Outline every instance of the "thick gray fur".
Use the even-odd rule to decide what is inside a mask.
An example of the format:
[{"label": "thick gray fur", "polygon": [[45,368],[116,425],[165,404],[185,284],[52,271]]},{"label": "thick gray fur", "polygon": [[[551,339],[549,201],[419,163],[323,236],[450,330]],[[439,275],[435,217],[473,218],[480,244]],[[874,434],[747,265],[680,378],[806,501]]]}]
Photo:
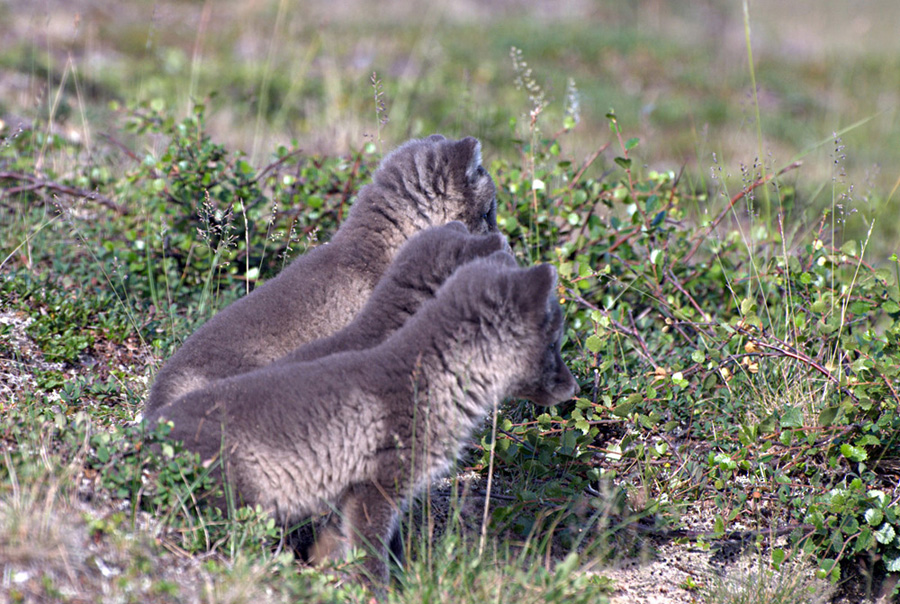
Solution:
[{"label": "thick gray fur", "polygon": [[147,417],[152,424],[163,418],[173,421],[172,439],[182,440],[204,460],[221,460],[237,504],[260,505],[285,525],[334,508],[342,521],[342,544],[371,548],[366,567],[376,582],[386,579],[386,546],[405,502],[450,468],[473,430],[502,399],[510,395],[528,398],[540,405],[551,405],[570,398],[578,387],[558,352],[563,330],[562,312],[555,298],[555,272],[549,264],[521,270],[510,255],[502,252],[462,265],[404,326],[375,348],[340,353],[309,362],[278,364],[209,385],[201,391],[190,393]]},{"label": "thick gray fur", "polygon": [[401,248],[363,308],[349,324],[330,336],[309,342],[275,361],[280,364],[309,361],[342,351],[366,349],[377,345],[399,328],[414,314],[424,302],[434,297],[438,289],[458,267],[477,258],[485,257],[495,252],[509,250],[509,246],[502,234],[470,235],[462,222],[454,221],[446,225],[429,228],[413,236]]},{"label": "thick gray fur", "polygon": [[244,373],[265,365],[312,340],[331,335],[351,321],[363,305],[402,244],[414,234],[430,226],[461,220],[474,235],[496,231],[496,202],[494,182],[481,165],[480,142],[470,136],[455,142],[436,134],[425,139],[409,141],[385,157],[374,174],[372,183],[362,188],[347,217],[328,244],[320,246],[297,258],[275,278],[219,312],[187,339],[157,374],[146,404],[147,413],[215,380]]}]

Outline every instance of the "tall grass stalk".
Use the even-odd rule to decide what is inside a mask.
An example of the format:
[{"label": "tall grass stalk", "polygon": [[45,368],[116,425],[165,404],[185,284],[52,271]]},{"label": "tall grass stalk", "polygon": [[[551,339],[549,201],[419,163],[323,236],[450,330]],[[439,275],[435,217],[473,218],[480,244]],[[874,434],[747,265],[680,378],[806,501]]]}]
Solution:
[{"label": "tall grass stalk", "polygon": [[250,156],[250,165],[256,165],[259,160],[259,151],[263,136],[262,135],[264,122],[268,105],[272,70],[277,55],[282,47],[280,36],[287,7],[287,0],[279,0],[278,8],[272,30],[266,59],[259,88],[259,95],[255,127]]},{"label": "tall grass stalk", "polygon": [[496,401],[495,400],[492,412],[491,447],[489,457],[488,471],[486,489],[483,512],[480,535],[478,553],[479,559],[483,555],[485,547],[489,517],[490,503],[493,479],[495,454],[497,438],[497,422],[498,410]]},{"label": "tall grass stalk", "polygon": [[[759,168],[761,172],[760,176],[764,178],[766,174],[766,168],[763,150],[763,142],[760,111],[755,69],[752,51],[749,6],[749,0],[742,0],[744,30],[747,50],[748,68],[752,87],[756,126],[757,136],[757,151]],[[771,217],[771,202],[768,188],[764,186],[763,191],[764,206],[763,211],[766,227],[771,231],[772,226]]]},{"label": "tall grass stalk", "polygon": [[211,16],[213,2],[210,0],[204,0],[204,2],[194,42],[192,53],[190,75],[186,101],[185,114],[190,115],[193,110],[195,101],[197,97],[197,84],[202,62],[202,47]]}]

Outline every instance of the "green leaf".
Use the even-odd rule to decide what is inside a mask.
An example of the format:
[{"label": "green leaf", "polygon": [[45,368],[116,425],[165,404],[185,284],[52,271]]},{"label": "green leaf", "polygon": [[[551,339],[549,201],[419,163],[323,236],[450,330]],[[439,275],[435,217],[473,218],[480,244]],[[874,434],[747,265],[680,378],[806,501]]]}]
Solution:
[{"label": "green leaf", "polygon": [[836,530],[832,533],[831,540],[831,546],[834,552],[840,552],[843,548],[844,544],[844,540],[840,531]]},{"label": "green leaf", "polygon": [[874,539],[872,530],[868,527],[863,527],[860,531],[859,535],[856,539],[854,545],[854,552],[859,553],[869,549],[874,546]]},{"label": "green leaf", "polygon": [[828,308],[828,306],[824,300],[817,300],[812,304],[810,308],[812,312],[817,313],[821,313],[825,312]]},{"label": "green leaf", "polygon": [[884,282],[884,284],[889,286],[894,284],[894,273],[890,269],[886,268],[880,268],[875,270],[875,277],[880,280]]},{"label": "green leaf", "polygon": [[846,458],[855,462],[861,462],[866,460],[868,456],[865,450],[846,443],[845,443],[840,446],[841,454]]},{"label": "green leaf", "polygon": [[820,413],[818,419],[818,424],[823,427],[832,425],[840,410],[840,406],[833,406],[823,409]]},{"label": "green leaf", "polygon": [[871,434],[866,434],[855,441],[855,446],[860,447],[873,446],[877,446],[881,444],[881,440],[877,437]]},{"label": "green leaf", "polygon": [[774,414],[769,415],[758,424],[760,434],[770,434],[774,432],[776,427],[776,418]]},{"label": "green leaf", "polygon": [[887,300],[882,304],[882,308],[885,312],[893,314],[899,312],[900,312],[900,306],[895,302],[891,300]]},{"label": "green leaf", "polygon": [[786,558],[786,554],[784,550],[780,548],[774,548],[771,555],[773,563],[776,569],[777,570]]},{"label": "green leaf", "polygon": [[883,490],[872,489],[867,493],[868,498],[875,501],[879,506],[884,506],[887,499],[887,495]]},{"label": "green leaf", "polygon": [[896,533],[891,524],[884,523],[881,528],[875,531],[874,535],[877,541],[882,544],[890,544],[896,536]]},{"label": "green leaf", "polygon": [[884,554],[883,560],[886,570],[890,573],[894,573],[900,571],[900,553],[894,551]]},{"label": "green leaf", "polygon": [[866,301],[859,300],[854,302],[850,304],[849,309],[852,314],[860,315],[865,314],[872,310],[873,306],[870,302]]},{"label": "green leaf", "polygon": [[851,240],[844,243],[841,248],[841,252],[850,256],[858,256],[858,248],[856,240]]},{"label": "green leaf", "polygon": [[880,524],[883,520],[883,513],[878,509],[874,508],[870,508],[865,512],[864,516],[867,523],[871,526],[876,526]]},{"label": "green leaf", "polygon": [[820,569],[817,573],[817,576],[822,579],[826,579],[832,583],[837,583],[840,579],[840,565],[836,563],[836,560],[827,558],[820,561],[819,564]]},{"label": "green leaf", "polygon": [[715,515],[713,531],[717,535],[723,535],[725,531],[725,525],[723,517],[719,514]]},{"label": "green leaf", "polygon": [[612,414],[618,417],[627,417],[635,407],[636,402],[631,402],[627,401],[618,405],[612,410]]},{"label": "green leaf", "polygon": [[799,428],[803,426],[803,417],[802,412],[798,407],[789,406],[784,409],[780,422],[780,426],[784,428]]},{"label": "green leaf", "polygon": [[779,441],[786,447],[791,445],[794,437],[794,432],[790,430],[784,430],[779,436]]},{"label": "green leaf", "polygon": [[603,345],[603,340],[599,335],[593,334],[587,338],[585,344],[588,349],[594,354],[598,353],[601,349]]},{"label": "green leaf", "polygon": [[639,138],[635,137],[628,139],[625,144],[625,148],[626,150],[630,150],[636,147],[639,143]]},{"label": "green leaf", "polygon": [[614,162],[622,168],[626,170],[630,169],[632,163],[632,159],[621,157],[615,157]]},{"label": "green leaf", "polygon": [[691,357],[694,362],[699,364],[704,362],[706,357],[704,352],[701,350],[696,350],[692,353]]}]

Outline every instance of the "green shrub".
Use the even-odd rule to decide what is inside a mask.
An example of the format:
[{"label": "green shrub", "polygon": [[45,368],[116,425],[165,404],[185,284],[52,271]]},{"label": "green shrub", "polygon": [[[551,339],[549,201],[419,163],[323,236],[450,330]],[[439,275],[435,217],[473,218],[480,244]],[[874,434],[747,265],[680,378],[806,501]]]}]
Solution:
[{"label": "green shrub", "polygon": [[[582,164],[565,157],[565,134],[573,118],[552,138],[542,135],[536,118],[518,144],[522,161],[495,160],[490,167],[498,186],[499,223],[523,263],[546,261],[559,267],[559,296],[569,321],[563,353],[582,385],[579,398],[537,414],[527,403],[513,403],[502,408],[496,436],[484,434],[473,462],[480,472],[489,468],[516,488],[491,506],[496,531],[511,530],[538,547],[586,548],[605,556],[639,546],[634,532],[675,535],[683,511],[702,506],[715,510],[708,542],[752,524],[751,538],[766,548],[766,529],[789,530],[791,548],[806,551],[833,581],[855,562],[877,560],[871,571],[900,569],[900,530],[890,471],[898,456],[900,343],[900,264],[894,256],[888,267],[870,267],[865,258],[868,241],[842,240],[835,209],[823,216],[817,231],[800,235],[782,228],[777,211],[803,203],[781,176],[759,166],[743,168],[740,190],[728,191],[725,179],[711,181],[708,189],[689,186],[683,176],[640,167],[640,141],[626,135],[613,112],[607,118],[616,152],[609,162],[601,152]],[[347,157],[307,158],[294,149],[278,149],[268,165],[257,170],[206,134],[203,105],[179,122],[157,103],[127,113],[132,140],[155,139],[163,152],[121,159],[124,171],[85,163],[63,173],[47,166],[42,177],[73,187],[102,191],[116,204],[57,203],[58,218],[33,207],[46,201],[37,189],[25,188],[13,198],[20,207],[30,254],[3,244],[10,271],[0,288],[13,307],[34,317],[26,331],[49,359],[74,364],[101,339],[119,342],[136,335],[166,352],[212,311],[278,271],[291,255],[331,234],[375,165],[374,147]],[[1,424],[6,439],[25,452],[34,438],[14,423],[17,416],[61,447],[77,448],[88,437],[90,467],[101,473],[105,490],[141,509],[167,515],[189,551],[222,546],[260,548],[275,536],[275,528],[257,512],[245,511],[237,525],[194,503],[193,494],[212,488],[197,462],[132,429],[97,429],[78,406],[85,396],[94,402],[93,419],[125,417],[107,410],[117,402],[140,400],[128,387],[105,380],[71,380],[62,372],[42,369],[39,389]],[[28,170],[37,145],[49,145],[62,155],[69,143],[34,131],[23,133],[0,150],[4,170]],[[756,195],[767,188],[775,217],[770,225],[756,216]],[[142,443],[156,443],[166,454],[147,454]],[[115,220],[97,220],[105,212],[115,212]]]},{"label": "green shrub", "polygon": [[[514,406],[504,410],[496,445],[496,470],[518,476],[514,503],[496,506],[493,519],[526,535],[549,506],[562,518],[544,528],[584,536],[587,523],[601,541],[621,520],[652,516],[660,532],[678,523],[680,511],[708,502],[716,509],[714,536],[724,536],[737,521],[796,527],[791,536],[795,545],[815,554],[823,571],[838,579],[840,566],[863,554],[881,553],[886,571],[899,569],[896,508],[885,494],[892,488],[886,468],[898,455],[900,296],[896,269],[872,268],[862,259],[867,241],[847,241],[839,248],[823,243],[821,233],[793,246],[775,225],[752,223],[752,238],[726,219],[732,206],[752,205],[754,192],[767,185],[779,208],[795,203],[793,189],[764,183],[764,176],[746,171],[742,190],[723,197],[726,207],[708,215],[704,210],[716,192],[689,190],[675,174],[636,170],[631,155],[639,141],[622,136],[614,113],[608,119],[620,153],[598,178],[562,157],[560,139],[533,138],[521,146],[526,168],[495,162],[501,210],[499,221],[523,260],[553,262],[560,270],[559,296],[566,309],[569,331],[563,352],[582,384],[581,397],[534,417],[528,407]],[[490,448],[487,437],[479,467],[488,467]],[[610,481],[628,492],[617,496],[608,492]],[[761,506],[773,511],[758,517]]]}]

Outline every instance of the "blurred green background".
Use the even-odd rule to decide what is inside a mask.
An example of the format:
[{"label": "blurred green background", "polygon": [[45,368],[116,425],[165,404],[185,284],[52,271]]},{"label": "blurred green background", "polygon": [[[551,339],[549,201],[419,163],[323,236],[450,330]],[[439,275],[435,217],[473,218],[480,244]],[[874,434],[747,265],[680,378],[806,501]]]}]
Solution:
[{"label": "blurred green background", "polygon": [[[900,2],[893,0],[840,1],[836,0],[754,0],[746,4],[758,94],[760,144],[745,31],[745,4],[738,0],[702,1],[474,0],[440,3],[421,0],[389,1],[218,0],[186,1],[8,0],[0,5],[0,111],[7,136],[20,120],[45,119],[91,148],[99,135],[113,131],[118,115],[114,108],[156,99],[186,113],[192,100],[208,101],[213,136],[260,165],[277,145],[295,140],[308,152],[341,153],[374,140],[387,149],[409,137],[437,131],[453,136],[472,134],[484,140],[486,157],[517,153],[514,139],[528,137],[529,94],[518,87],[510,49],[517,46],[546,102],[538,123],[544,136],[560,131],[577,98],[577,126],[563,138],[566,153],[578,162],[612,139],[605,116],[613,107],[626,134],[642,141],[632,156],[652,170],[684,170],[696,188],[709,187],[712,170],[737,184],[748,179],[761,149],[767,169],[779,168],[800,157],[805,165],[784,178],[798,189],[798,207],[807,223],[815,221],[819,211],[840,201],[866,221],[877,219],[876,236],[885,244],[896,240],[897,194],[886,204],[900,177],[900,125],[896,116],[900,94]],[[384,110],[377,114],[372,75],[377,74]]]}]

